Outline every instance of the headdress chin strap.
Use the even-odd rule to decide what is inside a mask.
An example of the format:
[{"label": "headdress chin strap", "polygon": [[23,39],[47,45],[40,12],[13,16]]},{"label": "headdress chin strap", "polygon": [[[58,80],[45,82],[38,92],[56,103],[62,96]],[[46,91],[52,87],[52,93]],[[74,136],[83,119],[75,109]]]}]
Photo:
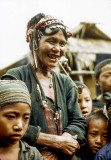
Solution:
[{"label": "headdress chin strap", "polygon": [[37,69],[38,66],[37,55],[38,48],[36,40],[36,29],[29,29],[28,31],[30,36],[28,38],[28,42],[30,43],[30,47],[32,52],[32,55],[34,60],[35,68]]},{"label": "headdress chin strap", "polygon": [[36,32],[35,29],[32,33],[32,52],[34,60],[35,66],[36,70],[38,66],[37,55],[38,48],[35,36]]}]

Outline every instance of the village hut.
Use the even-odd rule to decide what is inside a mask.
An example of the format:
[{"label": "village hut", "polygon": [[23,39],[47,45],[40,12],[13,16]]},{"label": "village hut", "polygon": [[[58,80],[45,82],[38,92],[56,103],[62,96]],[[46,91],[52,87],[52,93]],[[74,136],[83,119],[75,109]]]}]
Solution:
[{"label": "village hut", "polygon": [[85,83],[90,89],[92,93],[92,97],[95,97],[97,93],[94,75],[94,68],[97,63],[104,59],[111,58],[111,38],[100,29],[95,23],[91,23],[81,22],[79,25],[72,30],[72,37],[69,39],[68,44],[68,48],[66,54],[65,52],[65,56],[68,58],[68,62],[71,68],[70,76],[71,76],[73,80],[79,80]]}]

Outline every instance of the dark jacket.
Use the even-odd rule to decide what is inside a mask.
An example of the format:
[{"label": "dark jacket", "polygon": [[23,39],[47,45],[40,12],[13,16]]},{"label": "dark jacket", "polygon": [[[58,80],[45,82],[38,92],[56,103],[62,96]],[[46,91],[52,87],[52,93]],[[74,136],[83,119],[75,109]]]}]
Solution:
[{"label": "dark jacket", "polygon": [[77,159],[78,160],[94,160],[95,154],[93,154],[91,150],[89,148],[87,144],[86,144],[82,146],[80,150],[76,153]]},{"label": "dark jacket", "polygon": [[[61,109],[62,115],[62,124],[63,132],[68,132],[73,135],[77,134],[78,135],[78,139],[81,145],[82,144],[87,140],[85,140],[86,130],[86,121],[82,114],[82,113],[78,105],[77,93],[76,89],[73,84],[69,77],[63,74],[53,72],[52,74],[55,84],[55,95],[56,99],[55,102],[55,106],[57,109]],[[35,72],[33,68],[30,64],[11,69],[1,78],[4,79],[11,79],[15,78],[21,80],[25,82],[29,90],[31,96],[32,104],[32,109],[31,114],[30,123],[29,127],[25,136],[25,139],[29,144],[34,145],[34,144],[36,140],[38,134],[39,136],[40,131],[45,133],[49,133],[44,114],[43,110],[40,104],[40,96],[37,90],[37,85],[39,82],[37,78],[36,77]]]}]

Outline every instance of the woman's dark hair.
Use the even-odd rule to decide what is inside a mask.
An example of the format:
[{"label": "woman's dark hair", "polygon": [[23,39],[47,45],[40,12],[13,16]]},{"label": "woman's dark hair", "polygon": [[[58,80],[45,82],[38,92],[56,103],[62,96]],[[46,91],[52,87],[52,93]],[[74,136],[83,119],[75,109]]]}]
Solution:
[{"label": "woman's dark hair", "polygon": [[27,25],[28,28],[29,26],[29,28],[33,26],[38,23],[41,19],[45,17],[45,14],[44,13],[40,13],[31,18]]}]

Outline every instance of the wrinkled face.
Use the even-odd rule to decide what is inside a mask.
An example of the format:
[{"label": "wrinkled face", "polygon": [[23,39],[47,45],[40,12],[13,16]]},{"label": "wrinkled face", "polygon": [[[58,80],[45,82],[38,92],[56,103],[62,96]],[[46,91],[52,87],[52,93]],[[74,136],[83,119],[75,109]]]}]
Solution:
[{"label": "wrinkled face", "polygon": [[82,91],[82,92],[83,93],[79,94],[78,101],[79,105],[84,116],[85,117],[86,117],[91,113],[92,107],[92,101],[91,96],[87,88],[83,88]]},{"label": "wrinkled face", "polygon": [[66,48],[66,40],[62,31],[60,29],[60,31],[53,35],[46,36],[42,36],[42,37],[39,43],[39,52],[38,54],[37,52],[38,60],[39,65],[49,67],[47,68],[51,68],[56,67],[58,62],[57,63],[57,59],[60,59],[61,55],[62,57],[64,53]]},{"label": "wrinkled face", "polygon": [[0,142],[7,146],[13,144],[17,143],[23,136],[26,131],[27,127],[28,127],[30,112],[30,108],[28,104],[22,103],[12,103],[14,104],[10,104],[5,106],[1,108],[0,109]]},{"label": "wrinkled face", "polygon": [[103,93],[104,92],[111,92],[111,64],[108,64],[104,66],[101,70],[101,72],[98,80],[97,83],[100,87]]},{"label": "wrinkled face", "polygon": [[96,154],[100,148],[101,149],[108,141],[108,123],[105,121],[101,119],[92,119],[94,120],[90,120],[87,134],[87,138],[89,147],[93,154]]}]

